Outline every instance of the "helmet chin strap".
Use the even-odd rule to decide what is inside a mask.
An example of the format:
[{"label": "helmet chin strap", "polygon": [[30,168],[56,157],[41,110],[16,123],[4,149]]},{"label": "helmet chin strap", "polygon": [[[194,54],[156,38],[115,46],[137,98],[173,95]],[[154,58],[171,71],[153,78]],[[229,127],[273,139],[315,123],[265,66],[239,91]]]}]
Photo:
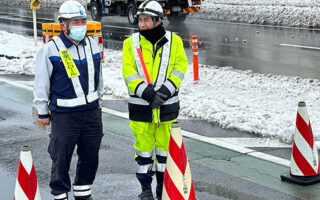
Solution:
[{"label": "helmet chin strap", "polygon": [[156,21],[157,23],[156,18],[157,17],[152,17],[153,23],[153,28],[157,27],[156,26]]},{"label": "helmet chin strap", "polygon": [[70,26],[69,26],[71,22],[71,19],[67,19],[66,27],[67,31],[67,35],[71,34],[70,33]]}]

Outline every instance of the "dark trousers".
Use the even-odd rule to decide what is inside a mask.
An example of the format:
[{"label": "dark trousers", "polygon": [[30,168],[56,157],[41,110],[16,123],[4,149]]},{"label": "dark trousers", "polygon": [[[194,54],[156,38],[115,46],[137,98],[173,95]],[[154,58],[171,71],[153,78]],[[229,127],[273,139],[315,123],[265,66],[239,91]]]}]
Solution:
[{"label": "dark trousers", "polygon": [[70,164],[75,147],[77,145],[78,162],[77,163],[76,175],[73,185],[91,185],[94,181],[98,166],[98,154],[102,137],[103,135],[102,128],[101,109],[92,109],[92,110],[63,113],[52,112],[51,116],[51,127],[50,142],[48,150],[52,160],[52,167],[50,185],[52,195],[57,195],[71,191],[71,185],[69,173]]}]

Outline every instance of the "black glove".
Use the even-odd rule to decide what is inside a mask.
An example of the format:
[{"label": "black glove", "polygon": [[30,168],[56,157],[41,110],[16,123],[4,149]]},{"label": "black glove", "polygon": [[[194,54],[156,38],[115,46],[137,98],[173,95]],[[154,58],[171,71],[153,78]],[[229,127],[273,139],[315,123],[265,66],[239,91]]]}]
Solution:
[{"label": "black glove", "polygon": [[168,88],[164,85],[163,84],[157,92],[161,92],[159,93],[166,95],[166,98],[163,100],[167,100],[171,97],[171,93]]},{"label": "black glove", "polygon": [[160,106],[167,100],[164,100],[168,97],[167,96],[159,92],[156,92],[154,98],[154,99],[150,105],[152,108],[160,108]]},{"label": "black glove", "polygon": [[142,94],[141,98],[142,98],[150,103],[154,100],[155,95],[154,86],[151,84],[149,84],[145,89]]}]

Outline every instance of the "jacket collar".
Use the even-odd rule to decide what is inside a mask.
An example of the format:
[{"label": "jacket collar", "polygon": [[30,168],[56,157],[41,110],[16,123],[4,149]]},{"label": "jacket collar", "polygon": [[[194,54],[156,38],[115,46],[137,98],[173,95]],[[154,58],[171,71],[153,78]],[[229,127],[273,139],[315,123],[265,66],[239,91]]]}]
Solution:
[{"label": "jacket collar", "polygon": [[[69,49],[72,45],[76,45],[66,37],[63,31],[61,31],[59,36],[63,42],[67,49],[68,47]],[[83,40],[81,40],[79,44],[81,44],[86,45],[86,42],[84,38]]]}]

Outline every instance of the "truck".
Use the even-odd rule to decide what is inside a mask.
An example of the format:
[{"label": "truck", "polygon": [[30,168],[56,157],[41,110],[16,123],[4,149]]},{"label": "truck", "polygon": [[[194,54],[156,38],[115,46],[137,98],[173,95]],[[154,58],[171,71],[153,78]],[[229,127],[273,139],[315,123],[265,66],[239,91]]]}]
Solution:
[{"label": "truck", "polygon": [[[144,0],[87,0],[87,9],[91,12],[91,16],[93,20],[97,21],[101,21],[102,17],[109,15],[114,15],[127,16],[129,24],[134,25],[138,23],[138,21],[136,17],[137,9]],[[170,23],[180,23],[184,21],[189,13],[199,12],[201,3],[201,0],[157,0],[163,8],[167,18]]]}]

